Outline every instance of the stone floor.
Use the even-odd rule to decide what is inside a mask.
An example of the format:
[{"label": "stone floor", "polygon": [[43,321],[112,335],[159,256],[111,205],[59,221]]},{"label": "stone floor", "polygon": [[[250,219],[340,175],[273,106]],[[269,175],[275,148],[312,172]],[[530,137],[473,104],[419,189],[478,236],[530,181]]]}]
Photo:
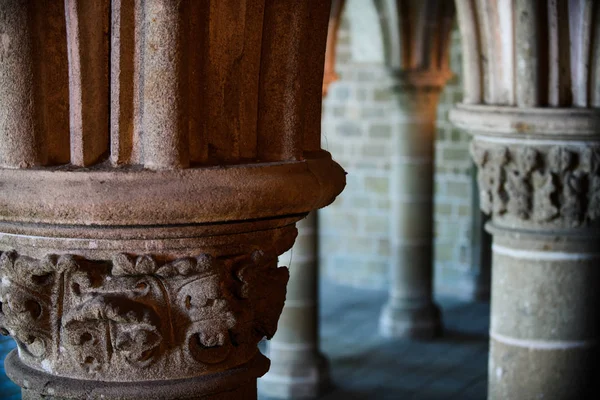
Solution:
[{"label": "stone floor", "polygon": [[[446,330],[443,338],[430,342],[382,339],[377,332],[378,315],[385,298],[385,292],[360,290],[325,282],[322,286],[321,295],[322,313],[321,318],[322,348],[330,360],[333,385],[319,400],[452,400],[485,399],[486,393],[489,305],[465,303],[443,298],[439,301],[443,310]],[[0,363],[0,400],[16,400],[20,398],[18,389],[5,378],[3,369]],[[4,354],[13,344],[6,338],[0,337],[0,353]],[[271,400],[261,396],[259,400]]]},{"label": "stone floor", "polygon": [[[321,332],[322,350],[329,357],[333,384],[329,391],[322,396],[320,400],[467,400],[480,400],[486,398],[489,313],[489,304],[464,303],[445,298],[438,299],[443,311],[445,327],[444,336],[434,341],[424,342],[401,340],[386,340],[378,335],[377,328],[379,313],[386,297],[384,292],[355,289],[324,282],[321,292],[322,316]],[[259,400],[272,400],[262,396]]]}]

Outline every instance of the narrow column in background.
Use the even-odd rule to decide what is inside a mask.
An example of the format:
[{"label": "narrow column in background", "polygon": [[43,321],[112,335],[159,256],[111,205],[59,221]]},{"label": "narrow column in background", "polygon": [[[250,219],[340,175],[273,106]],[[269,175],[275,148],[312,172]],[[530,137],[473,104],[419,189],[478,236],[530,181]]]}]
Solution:
[{"label": "narrow column in background", "polygon": [[433,189],[435,124],[439,95],[451,73],[449,69],[449,53],[450,32],[454,14],[453,2],[437,1],[408,3],[400,0],[377,0],[376,5],[380,14],[386,60],[394,83],[393,89],[401,112],[398,135],[395,139],[396,157],[392,160],[391,199],[391,232],[392,264],[390,268],[391,283],[389,299],[383,309],[380,320],[380,333],[387,337],[432,338],[441,332],[441,318],[439,308],[434,304],[432,295],[433,273]]},{"label": "narrow column in background", "polygon": [[313,398],[323,391],[329,383],[328,362],[319,350],[319,329],[318,274],[318,214],[314,211],[305,219],[297,223],[298,235],[294,247],[280,257],[280,265],[289,265],[290,277],[285,306],[279,321],[277,333],[268,345],[268,356],[271,360],[271,370],[259,380],[259,391],[269,396],[279,398]]},{"label": "narrow column in background", "polygon": [[[299,233],[295,247],[280,257],[280,263],[290,262],[290,280],[288,286],[287,300],[278,325],[278,332],[268,345],[268,354],[271,360],[271,369],[259,382],[259,390],[269,396],[279,398],[315,398],[329,386],[329,374],[327,358],[319,351],[319,308],[318,293],[319,287],[318,214],[314,211],[296,225]],[[337,79],[335,72],[335,49],[339,24],[345,0],[334,0],[331,5],[325,61],[325,72],[322,84],[322,95],[326,96],[329,85]],[[306,124],[304,143],[306,152],[320,147],[319,122],[311,120],[312,124]],[[305,90],[305,96],[314,95],[314,90]],[[306,56],[316,62],[313,54],[307,54]]]}]

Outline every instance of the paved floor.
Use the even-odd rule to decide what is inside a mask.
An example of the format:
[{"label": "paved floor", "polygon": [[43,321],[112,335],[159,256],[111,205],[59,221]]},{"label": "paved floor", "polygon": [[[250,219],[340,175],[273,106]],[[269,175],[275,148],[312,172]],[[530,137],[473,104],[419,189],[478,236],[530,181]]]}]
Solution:
[{"label": "paved floor", "polygon": [[[329,358],[333,384],[329,391],[319,399],[326,400],[477,400],[486,399],[486,390],[489,308],[487,304],[462,303],[448,299],[440,299],[446,329],[443,338],[428,342],[382,339],[377,332],[378,315],[386,297],[383,292],[354,289],[325,282],[321,290],[322,315],[321,332],[322,349]],[[16,400],[20,398],[17,388],[5,378],[3,369],[0,363],[0,400]],[[0,338],[0,352],[5,354],[12,343]],[[261,396],[259,400],[271,400]]]},{"label": "paved floor", "polygon": [[[462,303],[449,299],[438,299],[444,314],[445,333],[442,338],[429,342],[398,340],[386,340],[378,335],[377,328],[379,313],[386,297],[384,292],[354,289],[324,282],[321,292],[321,347],[329,359],[333,385],[319,400],[471,400],[486,399],[489,304]],[[271,400],[264,396],[259,400]]]}]

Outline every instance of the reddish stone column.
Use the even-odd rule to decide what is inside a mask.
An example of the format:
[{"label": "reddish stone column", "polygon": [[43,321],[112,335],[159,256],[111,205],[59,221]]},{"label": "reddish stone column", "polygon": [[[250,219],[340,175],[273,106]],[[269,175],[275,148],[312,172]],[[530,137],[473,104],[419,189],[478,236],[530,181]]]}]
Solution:
[{"label": "reddish stone column", "polygon": [[591,1],[545,2],[524,1],[508,2],[459,0],[457,6],[463,43],[465,98],[450,114],[455,124],[473,135],[472,155],[477,165],[481,208],[490,218],[486,228],[493,235],[489,376],[489,399],[542,399],[561,400],[599,398],[600,315],[597,308],[600,301],[600,221],[600,87],[598,79],[600,66],[600,4]]},{"label": "reddish stone column", "polygon": [[431,338],[441,332],[441,315],[432,295],[433,275],[433,185],[435,124],[439,94],[451,74],[448,57],[451,27],[454,15],[454,4],[448,1],[406,2],[399,0],[377,0],[376,4],[380,15],[386,62],[393,78],[395,95],[402,114],[397,122],[402,128],[402,133],[395,140],[397,158],[392,160],[391,209],[391,229],[390,233],[392,252],[391,278],[389,299],[382,311],[380,322],[380,332],[387,337]]},{"label": "reddish stone column", "polygon": [[292,247],[296,236],[295,222],[312,210],[328,205],[344,187],[344,172],[320,146],[320,118],[323,60],[325,49],[329,1],[262,0],[201,2],[192,0],[106,1],[27,2],[8,0],[0,4],[0,92],[0,124],[0,330],[16,339],[19,349],[8,356],[5,363],[8,376],[23,388],[23,398],[88,399],[256,399],[256,379],[269,369],[269,361],[257,351],[257,341],[274,335],[285,298],[288,271],[278,267],[278,256]]}]

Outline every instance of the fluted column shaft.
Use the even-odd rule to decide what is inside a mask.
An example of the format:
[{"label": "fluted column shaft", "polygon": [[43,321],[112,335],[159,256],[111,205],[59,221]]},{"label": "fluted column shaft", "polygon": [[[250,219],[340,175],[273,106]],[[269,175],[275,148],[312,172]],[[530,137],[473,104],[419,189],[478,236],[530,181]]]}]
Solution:
[{"label": "fluted column shaft", "polygon": [[598,356],[600,352],[600,316],[597,312],[600,280],[598,243],[600,239],[600,100],[597,73],[599,67],[600,7],[596,2],[582,0],[541,2],[528,0],[512,2],[459,0],[457,4],[464,53],[465,99],[450,114],[455,124],[473,135],[472,155],[477,165],[481,209],[491,216],[486,228],[492,235],[492,289],[488,397],[493,400],[541,398],[555,400],[599,397]]},{"label": "fluted column shaft", "polygon": [[258,351],[257,342],[274,335],[285,298],[288,269],[278,266],[278,256],[291,248],[297,235],[296,222],[312,211],[331,203],[344,186],[344,172],[320,146],[320,108],[329,1],[262,0],[226,1],[115,0],[34,2],[7,0],[0,5],[0,100],[0,138],[0,326],[0,333],[14,337],[19,351],[12,351],[4,362],[8,376],[23,389],[24,399],[257,399],[256,380],[269,369],[269,361]]}]

